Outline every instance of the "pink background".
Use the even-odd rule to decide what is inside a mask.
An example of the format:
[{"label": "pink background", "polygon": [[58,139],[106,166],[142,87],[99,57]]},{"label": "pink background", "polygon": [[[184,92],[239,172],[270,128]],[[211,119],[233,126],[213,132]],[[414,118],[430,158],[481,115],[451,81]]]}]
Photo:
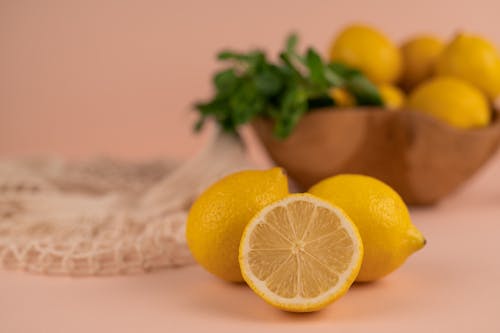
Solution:
[{"label": "pink background", "polygon": [[274,52],[281,48],[286,34],[291,31],[299,31],[304,45],[312,45],[325,52],[335,32],[344,24],[356,21],[374,24],[398,42],[414,33],[429,32],[448,38],[461,29],[484,34],[500,45],[499,2],[495,0],[457,1],[424,0],[411,2],[394,0],[370,1],[268,1],[264,0],[244,1],[220,0],[203,1],[117,0],[0,0],[0,156],[49,152],[77,158],[105,154],[129,158],[144,158],[162,155],[187,156],[200,146],[202,138],[192,135],[192,124],[196,116],[190,106],[197,99],[209,96],[211,74],[216,68],[215,53],[223,47],[243,49],[259,46]]},{"label": "pink background", "polygon": [[[165,156],[187,157],[202,145],[205,136],[193,136],[191,128],[195,115],[189,108],[196,99],[208,96],[211,91],[209,77],[216,68],[214,53],[224,46],[246,49],[251,46],[261,46],[271,51],[279,50],[288,31],[297,30],[304,42],[325,51],[333,35],[342,25],[355,21],[373,23],[397,41],[415,33],[432,32],[448,38],[457,30],[477,31],[500,44],[499,1],[480,0],[467,2],[426,0],[409,2],[393,0],[375,1],[218,1],[22,0],[0,0],[0,157],[48,153],[77,158],[106,154],[131,159]],[[283,313],[266,305],[245,286],[223,284],[196,266],[139,276],[79,279],[41,277],[18,272],[0,272],[0,332],[137,332],[226,331],[230,332],[281,331],[402,332],[499,332],[500,270],[498,263],[500,225],[499,154],[460,192],[433,209],[412,210],[413,220],[430,241],[425,249],[411,258],[403,268],[379,283],[356,286],[342,299],[321,313],[301,316]]]}]

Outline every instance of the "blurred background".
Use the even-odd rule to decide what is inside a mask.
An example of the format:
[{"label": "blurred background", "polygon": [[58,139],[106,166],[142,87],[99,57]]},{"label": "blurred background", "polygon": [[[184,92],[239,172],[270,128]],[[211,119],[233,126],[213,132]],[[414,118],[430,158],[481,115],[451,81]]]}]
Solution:
[{"label": "blurred background", "polygon": [[344,25],[358,21],[371,24],[382,30],[397,42],[413,34],[427,32],[446,38],[461,30],[479,33],[500,45],[498,18],[500,2],[493,0],[462,1],[426,0],[408,2],[395,0],[373,1],[271,1],[255,0],[250,2],[223,0],[202,1],[106,0],[0,0],[0,156],[20,156],[46,153],[79,159],[104,154],[127,159],[143,159],[160,156],[187,157],[200,147],[207,135],[196,136],[191,132],[196,115],[191,106],[194,101],[210,96],[211,88],[210,76],[217,67],[214,57],[217,51],[225,47],[245,49],[260,47],[273,53],[281,48],[287,33],[295,30],[301,35],[301,46],[311,45],[324,52],[337,31]]}]

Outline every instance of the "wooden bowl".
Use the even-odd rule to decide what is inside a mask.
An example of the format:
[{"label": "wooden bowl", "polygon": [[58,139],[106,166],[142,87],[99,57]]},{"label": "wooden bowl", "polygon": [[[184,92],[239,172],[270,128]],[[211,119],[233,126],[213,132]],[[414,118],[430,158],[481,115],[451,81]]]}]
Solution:
[{"label": "wooden bowl", "polygon": [[291,136],[284,140],[277,139],[272,133],[273,123],[267,119],[256,119],[251,126],[275,163],[285,168],[291,177],[304,191],[322,179],[341,173],[352,173],[363,174],[375,177],[387,183],[400,193],[407,204],[422,205],[435,203],[458,188],[461,184],[469,178],[494,154],[500,143],[500,112],[496,111],[491,125],[480,129],[466,130],[455,128],[422,113],[408,110],[391,111],[375,108],[357,108],[355,109],[320,109],[307,113],[301,120]]}]

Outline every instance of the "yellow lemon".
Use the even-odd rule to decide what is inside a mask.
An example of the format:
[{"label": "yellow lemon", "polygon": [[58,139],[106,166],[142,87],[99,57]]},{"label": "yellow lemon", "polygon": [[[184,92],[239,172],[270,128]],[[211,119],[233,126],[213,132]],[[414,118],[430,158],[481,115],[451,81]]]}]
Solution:
[{"label": "yellow lemon", "polygon": [[243,281],[238,261],[238,250],[243,229],[255,214],[263,207],[288,195],[288,186],[286,177],[281,168],[274,168],[266,171],[260,171],[252,170],[239,172],[228,176],[215,183],[199,196],[192,206],[187,219],[186,232],[187,244],[196,261],[208,271],[225,280],[232,281]]},{"label": "yellow lemon", "polygon": [[342,88],[335,87],[330,90],[330,96],[335,102],[335,106],[342,107],[351,107],[356,105],[356,101],[353,95],[349,93],[346,89]]},{"label": "yellow lemon", "polygon": [[464,80],[452,77],[437,77],[422,84],[413,91],[408,98],[407,106],[412,109],[426,113],[439,119],[453,126],[461,128],[469,128],[480,127],[488,125],[490,120],[490,111],[487,99],[478,89]]},{"label": "yellow lemon", "polygon": [[385,107],[390,110],[394,110],[400,108],[404,105],[405,101],[405,95],[403,91],[397,87],[393,85],[384,84],[378,86],[379,92],[382,98]]},{"label": "yellow lemon", "polygon": [[345,294],[353,282],[359,270],[363,254],[362,242],[356,227],[344,212],[325,201],[308,194],[293,194],[266,207],[258,213],[246,227],[242,237],[239,252],[239,259],[242,273],[245,280],[252,289],[267,302],[283,310],[298,312],[307,312],[319,310]]},{"label": "yellow lemon", "polygon": [[376,83],[394,83],[400,75],[402,63],[399,50],[385,35],[373,28],[365,25],[351,25],[345,29],[336,37],[331,46],[330,51],[330,60],[333,62],[339,62],[344,63],[360,70],[372,81]]},{"label": "yellow lemon", "polygon": [[364,256],[359,274],[355,280],[360,281],[373,281],[385,276],[401,266],[410,255],[424,246],[425,240],[421,233],[411,222],[407,207],[397,192],[383,182],[369,176],[345,174],[325,179],[312,187],[309,192],[344,210],[358,228],[364,247]]},{"label": "yellow lemon", "polygon": [[438,60],[437,65],[437,73],[445,76],[449,75],[461,78],[469,82],[477,87],[486,94],[489,98],[493,99],[500,94],[500,57],[498,52],[494,45],[493,45],[485,39],[478,36],[463,34],[459,34],[444,50]]},{"label": "yellow lemon", "polygon": [[406,89],[411,89],[423,81],[429,78],[434,74],[436,61],[443,50],[445,46],[444,42],[439,38],[429,35],[421,35],[410,39],[401,46],[401,52],[403,59],[403,73],[401,79],[402,86]]}]

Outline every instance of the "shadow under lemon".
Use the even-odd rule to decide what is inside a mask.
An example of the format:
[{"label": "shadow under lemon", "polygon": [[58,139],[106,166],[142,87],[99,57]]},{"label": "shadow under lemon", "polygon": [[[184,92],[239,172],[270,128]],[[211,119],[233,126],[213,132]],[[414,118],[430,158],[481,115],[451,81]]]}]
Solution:
[{"label": "shadow under lemon", "polygon": [[356,320],[363,320],[385,316],[393,316],[399,312],[407,313],[417,309],[414,301],[426,293],[419,277],[409,273],[395,274],[400,276],[390,276],[381,280],[370,282],[355,282],[346,295],[321,311],[304,313],[286,312],[273,307],[260,298],[244,283],[228,283],[207,274],[199,270],[194,286],[186,289],[183,304],[199,313],[212,318],[214,317],[227,320],[232,318],[238,321],[256,321],[271,322],[283,324],[289,323],[295,326],[300,323],[309,324],[315,322],[319,323],[328,320],[340,323]]}]

